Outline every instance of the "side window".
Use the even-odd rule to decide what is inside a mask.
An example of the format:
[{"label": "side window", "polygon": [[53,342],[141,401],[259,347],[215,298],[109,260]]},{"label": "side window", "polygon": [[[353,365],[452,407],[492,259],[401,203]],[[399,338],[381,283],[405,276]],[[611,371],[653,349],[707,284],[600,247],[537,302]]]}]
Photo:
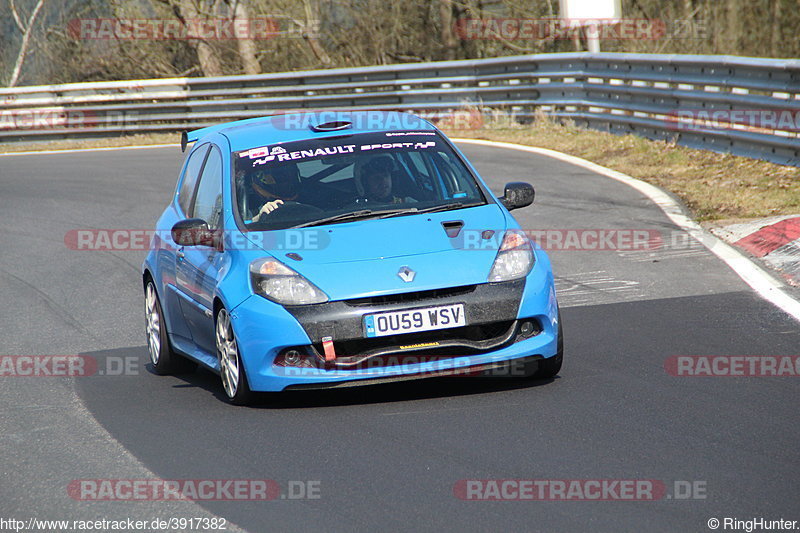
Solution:
[{"label": "side window", "polygon": [[191,217],[205,220],[212,230],[219,229],[221,225],[222,203],[222,156],[215,146],[210,152],[203,170],[193,207],[191,213]]},{"label": "side window", "polygon": [[191,202],[195,187],[205,156],[208,151],[209,144],[204,144],[190,154],[190,158],[185,169],[184,176],[178,194],[178,202],[184,214],[188,215]]}]

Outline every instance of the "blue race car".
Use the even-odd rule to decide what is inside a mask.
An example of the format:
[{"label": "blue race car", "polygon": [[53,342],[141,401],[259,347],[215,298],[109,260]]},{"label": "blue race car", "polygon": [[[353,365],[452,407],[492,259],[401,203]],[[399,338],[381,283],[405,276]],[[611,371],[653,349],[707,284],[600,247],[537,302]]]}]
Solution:
[{"label": "blue race car", "polygon": [[508,183],[502,197],[496,199],[463,155],[439,129],[414,115],[393,112],[355,111],[331,113],[295,113],[233,122],[182,134],[182,148],[194,143],[183,164],[173,198],[157,222],[151,249],[143,265],[147,340],[152,367],[157,374],[181,373],[200,364],[219,374],[227,397],[235,404],[248,404],[254,392],[329,388],[452,375],[495,375],[553,377],[561,370],[563,347],[562,330],[549,258],[524,233],[508,211],[532,204],[535,192],[529,183]]}]

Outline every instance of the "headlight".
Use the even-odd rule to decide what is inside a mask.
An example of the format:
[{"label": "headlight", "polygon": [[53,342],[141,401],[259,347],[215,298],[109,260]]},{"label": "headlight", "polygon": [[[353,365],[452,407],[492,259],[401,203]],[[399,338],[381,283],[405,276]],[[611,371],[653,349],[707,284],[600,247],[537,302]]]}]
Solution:
[{"label": "headlight", "polygon": [[508,281],[523,278],[529,273],[533,266],[535,261],[535,257],[529,239],[523,234],[518,232],[510,231],[504,235],[502,243],[495,260],[488,278],[488,282],[497,282]]},{"label": "headlight", "polygon": [[318,288],[298,273],[282,263],[271,258],[263,258],[250,263],[250,275],[253,288],[256,293],[283,305],[298,305],[322,303],[328,301],[328,297]]}]

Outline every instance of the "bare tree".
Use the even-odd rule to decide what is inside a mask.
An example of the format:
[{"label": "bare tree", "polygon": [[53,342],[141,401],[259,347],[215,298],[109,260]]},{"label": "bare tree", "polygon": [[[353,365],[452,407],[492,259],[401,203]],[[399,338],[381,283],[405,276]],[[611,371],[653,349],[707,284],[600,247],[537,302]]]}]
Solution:
[{"label": "bare tree", "polygon": [[23,24],[13,0],[9,0],[11,10],[15,24],[22,34],[22,39],[20,47],[8,86],[13,88],[17,84],[29,45],[33,27],[40,10],[44,4],[44,0],[38,0],[29,16],[26,24]]},{"label": "bare tree", "polygon": [[[205,76],[220,76],[224,74],[221,61],[216,51],[208,41],[199,38],[191,40],[191,45],[196,51],[201,70]],[[187,26],[196,23],[201,17],[200,11],[193,0],[164,0],[170,5],[179,19]]]},{"label": "bare tree", "polygon": [[440,0],[439,9],[441,24],[441,38],[444,51],[444,59],[451,60],[455,58],[457,43],[455,32],[453,17],[453,6],[451,0]]},{"label": "bare tree", "polygon": [[[257,46],[251,36],[237,35],[236,40],[239,55],[241,59],[243,69],[246,74],[257,74],[261,73],[261,66],[257,57]],[[248,22],[248,26],[252,28],[252,21],[249,20],[249,12],[244,2],[238,0],[234,0],[232,8],[232,20],[242,20]]]},{"label": "bare tree", "polygon": [[781,0],[773,0],[772,11],[772,24],[771,47],[771,55],[774,57],[778,55],[782,43],[781,6]]},{"label": "bare tree", "polygon": [[333,61],[320,43],[317,36],[312,28],[316,27],[319,19],[319,6],[315,0],[303,0],[305,17],[303,38],[306,40],[312,52],[319,62],[326,66],[330,65]]},{"label": "bare tree", "polygon": [[739,47],[739,41],[742,35],[742,30],[741,26],[742,22],[742,17],[741,6],[739,0],[727,0],[727,21],[726,36],[727,46],[729,50],[737,50]]}]

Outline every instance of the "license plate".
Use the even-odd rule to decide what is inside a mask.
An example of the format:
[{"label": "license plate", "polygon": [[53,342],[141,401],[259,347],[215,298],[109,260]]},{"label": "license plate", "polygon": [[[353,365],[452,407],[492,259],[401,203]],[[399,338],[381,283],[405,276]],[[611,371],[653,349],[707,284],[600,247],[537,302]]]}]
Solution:
[{"label": "license plate", "polygon": [[364,316],[365,336],[372,337],[419,332],[465,326],[467,322],[463,303],[455,304],[406,310],[377,313]]}]

